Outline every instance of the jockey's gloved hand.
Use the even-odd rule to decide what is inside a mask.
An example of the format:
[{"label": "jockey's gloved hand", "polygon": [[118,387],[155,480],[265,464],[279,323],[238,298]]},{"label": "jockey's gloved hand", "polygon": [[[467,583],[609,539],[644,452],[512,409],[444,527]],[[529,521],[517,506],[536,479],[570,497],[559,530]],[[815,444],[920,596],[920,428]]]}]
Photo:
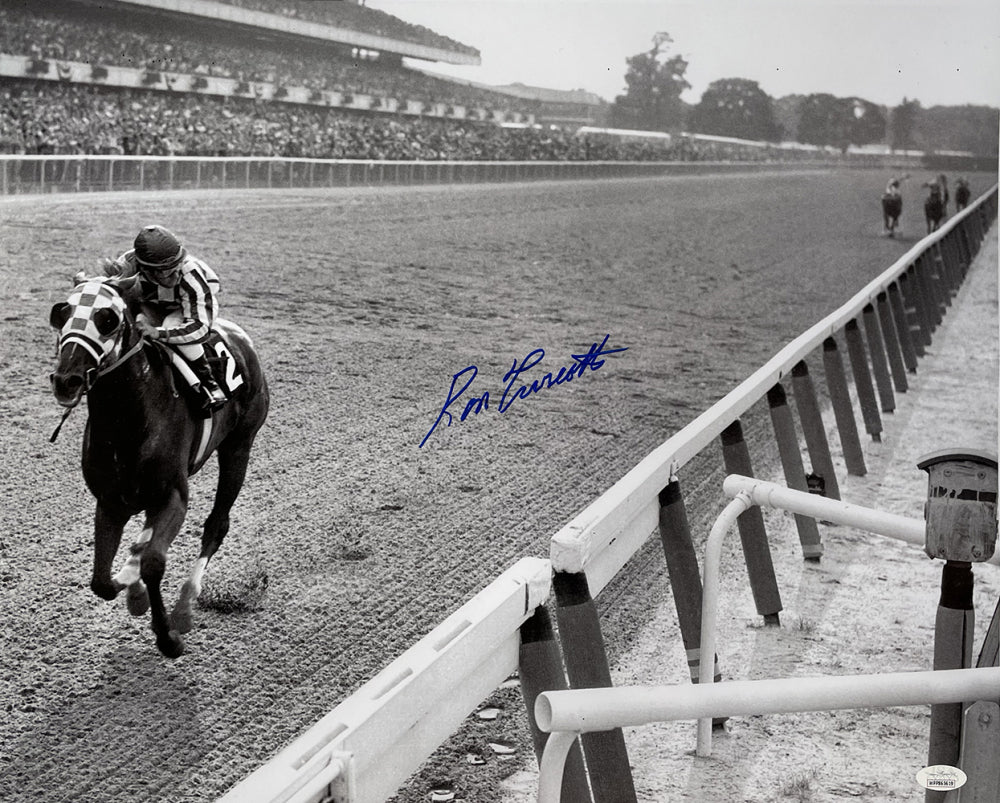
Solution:
[{"label": "jockey's gloved hand", "polygon": [[99,266],[101,271],[105,276],[112,277],[122,275],[125,266],[116,260],[105,257],[100,259]]},{"label": "jockey's gloved hand", "polygon": [[145,316],[141,314],[136,318],[136,330],[144,337],[151,340],[158,340],[161,334],[161,330],[157,327],[151,324]]}]

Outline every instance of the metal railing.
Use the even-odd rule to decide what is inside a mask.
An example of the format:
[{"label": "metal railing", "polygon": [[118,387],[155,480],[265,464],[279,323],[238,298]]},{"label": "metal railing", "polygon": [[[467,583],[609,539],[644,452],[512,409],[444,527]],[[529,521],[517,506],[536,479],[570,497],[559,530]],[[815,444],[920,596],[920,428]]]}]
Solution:
[{"label": "metal railing", "polygon": [[798,169],[805,167],[828,167],[831,163],[824,159],[785,162],[759,161],[646,162],[640,161],[430,161],[318,159],[274,157],[77,155],[0,155],[0,195],[132,191],[264,189],[311,189],[376,185],[432,185],[553,180],[638,177],[730,171]]},{"label": "metal railing", "polygon": [[[873,440],[879,440],[882,428],[879,410],[894,410],[894,393],[905,388],[905,374],[923,354],[997,215],[998,187],[994,188],[918,243],[842,306],[784,347],[746,380],[660,446],[556,533],[549,542],[558,629],[570,689],[611,688],[612,681],[595,598],[658,530],[693,681],[700,676],[703,661],[718,675],[716,654],[703,649],[701,583],[678,473],[715,440],[720,440],[727,474],[753,475],[749,451],[744,440],[741,417],[767,397],[786,480],[793,490],[808,491],[796,432],[788,410],[782,383],[790,378],[813,471],[824,479],[826,496],[840,499],[826,431],[806,362],[820,350],[849,474],[865,474],[853,403],[846,383],[838,338],[846,340],[864,425]],[[583,731],[580,740],[595,800],[636,800],[624,737],[620,728],[609,731]],[[758,613],[768,624],[777,624],[782,606],[762,516],[754,507],[738,520],[749,582]],[[804,559],[818,560],[823,551],[814,520],[795,518]],[[791,448],[782,449],[782,440],[791,441]]]}]

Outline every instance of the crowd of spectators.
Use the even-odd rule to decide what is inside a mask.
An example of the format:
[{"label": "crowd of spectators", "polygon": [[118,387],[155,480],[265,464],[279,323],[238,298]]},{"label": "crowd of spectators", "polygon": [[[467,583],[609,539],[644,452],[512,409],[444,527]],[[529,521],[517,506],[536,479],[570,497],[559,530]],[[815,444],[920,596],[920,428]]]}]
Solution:
[{"label": "crowd of spectators", "polygon": [[[19,0],[0,0],[0,52],[43,60],[64,60],[103,66],[121,66],[148,70],[221,77],[238,80],[370,96],[505,111],[530,112],[533,104],[508,95],[427,75],[390,59],[360,60],[350,47],[330,43],[299,41],[293,49],[279,39],[251,38],[230,28],[195,26],[161,17],[127,15],[92,7],[78,7],[71,3],[56,6],[27,4]],[[323,7],[353,4],[323,2]]]},{"label": "crowd of spectators", "polygon": [[411,24],[381,10],[369,8],[351,1],[339,2],[317,2],[309,0],[282,0],[278,5],[271,0],[220,0],[225,3],[252,10],[266,12],[363,32],[474,56],[479,56],[478,50],[419,25]]},{"label": "crowd of spectators", "polygon": [[275,156],[332,159],[421,160],[553,160],[759,160],[775,158],[776,154],[764,149],[700,141],[684,137],[665,139],[620,138],[606,135],[577,136],[568,131],[530,127],[509,129],[490,123],[465,123],[422,116],[383,115],[268,101],[134,90],[115,90],[80,84],[20,81],[0,84],[0,152],[30,154],[99,154],[225,156]]},{"label": "crowd of spectators", "polygon": [[[38,81],[0,77],[0,154],[101,154],[213,156],[278,156],[328,159],[471,160],[757,160],[781,158],[777,151],[675,137],[671,140],[574,135],[571,131],[537,127],[505,128],[490,122],[464,122],[431,116],[350,111],[317,104],[298,104],[233,96],[104,87],[94,83]],[[418,101],[427,104],[504,110],[503,103],[523,103],[504,95],[433,78],[391,61],[363,61],[342,45],[297,41],[293,48],[277,36],[261,38],[223,27],[210,28],[142,13],[127,14],[61,0],[42,5],[16,0],[0,0],[0,51],[43,61],[54,60],[231,78],[245,82],[259,82]],[[322,14],[326,22],[354,20],[372,31],[373,10],[349,3],[315,3],[284,0],[281,8],[259,0],[227,0],[240,6],[301,16]],[[386,14],[387,26],[404,23]],[[399,32],[388,26],[383,33],[396,36]]]}]

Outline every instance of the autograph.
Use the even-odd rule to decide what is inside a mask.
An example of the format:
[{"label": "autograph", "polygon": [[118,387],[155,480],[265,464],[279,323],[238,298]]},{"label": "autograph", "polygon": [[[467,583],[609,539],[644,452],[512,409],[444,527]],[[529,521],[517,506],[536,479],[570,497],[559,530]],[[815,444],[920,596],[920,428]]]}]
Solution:
[{"label": "autograph", "polygon": [[[602,357],[627,350],[627,347],[606,348],[610,335],[605,335],[601,343],[593,343],[585,354],[572,354],[574,365],[560,367],[556,373],[549,372],[527,384],[522,383],[515,389],[515,385],[524,373],[538,365],[546,354],[543,348],[536,349],[528,354],[519,364],[516,358],[502,380],[506,384],[495,408],[498,413],[505,413],[517,399],[526,399],[542,390],[563,384],[584,375],[589,368],[592,373],[606,364]],[[420,443],[421,448],[443,420],[450,427],[454,419],[452,408],[469,388],[479,373],[476,365],[471,365],[454,374],[449,392],[436,420]],[[479,396],[471,395],[465,399],[464,409],[454,408],[454,414],[458,415],[460,421],[464,421],[471,415],[490,409],[490,395],[488,391]]]}]

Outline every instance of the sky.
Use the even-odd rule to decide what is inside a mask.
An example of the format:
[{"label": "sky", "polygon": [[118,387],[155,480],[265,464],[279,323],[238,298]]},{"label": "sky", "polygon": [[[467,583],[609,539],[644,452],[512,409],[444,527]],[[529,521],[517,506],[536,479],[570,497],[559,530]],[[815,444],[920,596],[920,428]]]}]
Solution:
[{"label": "sky", "polygon": [[366,0],[366,4],[474,47],[481,52],[481,65],[474,67],[420,64],[422,68],[490,85],[519,83],[555,89],[586,89],[610,101],[625,91],[626,59],[651,48],[655,33],[668,32],[674,41],[667,46],[667,55],[682,55],[688,62],[686,77],[692,88],[681,97],[694,104],[713,80],[741,77],[755,81],[774,99],[790,94],[829,93],[839,97],[855,96],[891,108],[906,99],[918,99],[923,106],[970,104],[1000,107],[1000,2],[993,0],[671,0]]}]

